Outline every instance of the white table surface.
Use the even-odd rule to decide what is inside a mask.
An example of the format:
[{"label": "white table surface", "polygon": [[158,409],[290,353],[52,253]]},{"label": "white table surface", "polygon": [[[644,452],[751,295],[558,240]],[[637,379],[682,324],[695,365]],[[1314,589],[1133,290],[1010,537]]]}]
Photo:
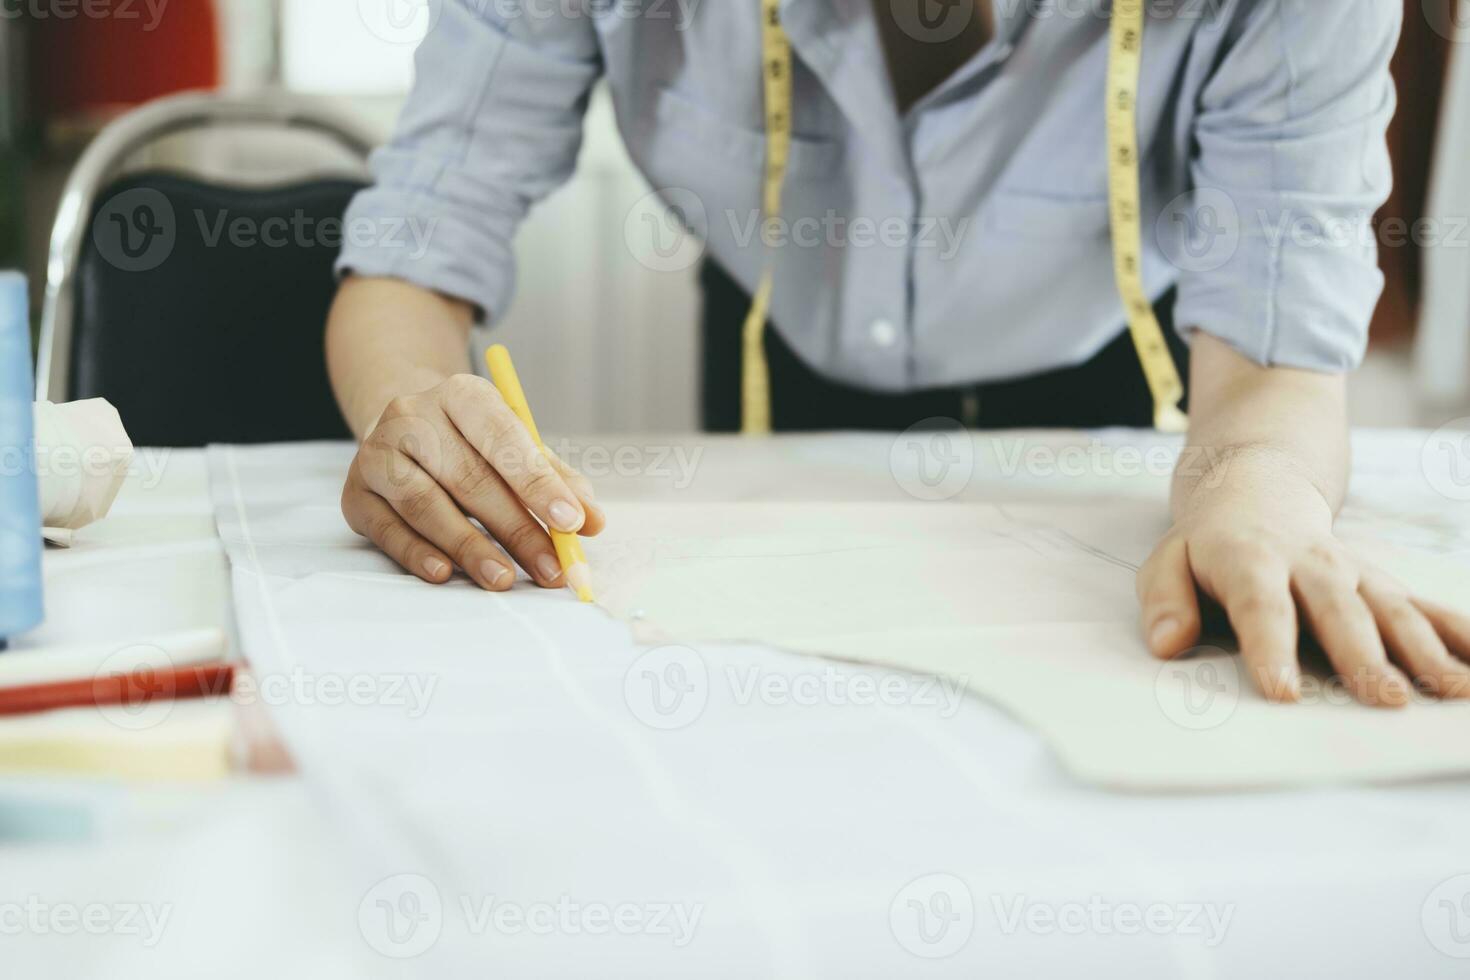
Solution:
[{"label": "white table surface", "polygon": [[[351,921],[317,914],[320,909],[357,899],[339,894],[343,878],[331,825],[305,782],[297,778],[240,778],[204,785],[128,785],[109,780],[0,776],[0,973],[8,977],[127,978],[196,977],[354,978],[368,975],[374,960]],[[228,565],[213,522],[203,451],[142,450],[109,518],[80,532],[72,549],[47,548],[44,564],[47,621],[14,645],[19,651],[97,642],[128,646],[160,635],[204,628],[232,629]],[[87,914],[98,917],[91,933],[82,923]],[[229,705],[208,708],[228,714]]]},{"label": "white table surface", "polygon": [[[1078,784],[1063,773],[1036,736],[977,698],[937,702],[910,676],[749,647],[642,649],[600,611],[530,587],[488,596],[463,581],[437,590],[410,579],[344,529],[334,511],[350,447],[306,446],[216,451],[211,472],[219,526],[231,554],[242,641],[261,670],[437,684],[417,708],[387,695],[350,706],[295,700],[275,716],[358,858],[351,871],[366,942],[416,975],[889,977],[1386,975],[1463,976],[1470,947],[1457,934],[1470,864],[1463,827],[1470,782],[1227,794],[1113,794]],[[624,439],[603,456],[567,447],[596,478],[613,520],[619,499],[906,499],[929,488],[893,437],[854,435],[753,442],[730,439]],[[1022,500],[1061,494],[1098,500],[1100,524],[1117,496],[1164,496],[1169,441],[1138,433],[1015,435],[948,446],[952,465],[969,470],[960,498]],[[1465,509],[1422,433],[1368,435],[1359,440],[1360,490],[1343,523],[1462,560],[1469,553]],[[531,928],[518,917],[626,906],[631,935],[597,934],[570,918]],[[808,698],[742,694],[749,681],[832,684],[842,693]],[[701,916],[688,943],[651,920],[672,908]],[[853,704],[864,678],[876,686],[896,680],[902,695],[889,703]],[[1074,477],[1045,464],[1088,459]],[[676,688],[694,692],[693,702],[669,700]]]},{"label": "white table surface", "polygon": [[[492,598],[461,582],[441,590],[432,622],[394,616],[410,582],[329,519],[348,446],[235,449],[232,486],[213,486],[216,504],[249,514],[254,566],[233,575],[244,652],[263,670],[434,680],[433,696],[417,714],[389,697],[360,706],[303,697],[274,707],[305,777],[167,789],[35,780],[0,783],[0,954],[16,976],[368,976],[1257,977],[1464,977],[1470,961],[1470,848],[1464,832],[1470,782],[1245,794],[1117,795],[1082,787],[1062,773],[1036,737],[978,700],[928,703],[917,693],[888,706],[739,697],[742,678],[830,679],[849,692],[860,670],[748,647],[694,650],[709,677],[707,703],[690,723],[657,729],[629,681],[668,664],[633,646],[594,611],[531,588]],[[173,452],[158,487],[129,482],[114,518],[85,534],[76,553],[47,555],[50,621],[36,641],[54,642],[229,621],[231,617],[201,453]],[[712,441],[633,441],[644,475],[620,477],[611,461],[598,482],[606,502],[648,493],[653,447],[704,451],[689,484],[656,476],[654,494],[770,493],[774,458],[790,469],[843,476],[837,493],[859,500],[901,489],[888,436],[783,440],[761,449]],[[1470,555],[1464,504],[1431,469],[1422,433],[1360,438],[1358,493],[1343,519],[1455,557]],[[7,909],[42,908],[170,911],[158,943],[119,925],[95,936],[7,926]],[[1023,468],[1004,480],[1005,494],[1094,492],[1095,484]],[[992,460],[978,459],[970,493],[996,493]],[[1027,437],[1029,446],[1094,448],[1081,436]],[[1118,493],[1156,493],[1160,474],[1118,482]],[[680,946],[676,911],[700,915],[690,941]],[[628,935],[598,924],[598,912],[627,916]],[[1133,445],[1140,437],[1117,433],[1106,445]]]}]

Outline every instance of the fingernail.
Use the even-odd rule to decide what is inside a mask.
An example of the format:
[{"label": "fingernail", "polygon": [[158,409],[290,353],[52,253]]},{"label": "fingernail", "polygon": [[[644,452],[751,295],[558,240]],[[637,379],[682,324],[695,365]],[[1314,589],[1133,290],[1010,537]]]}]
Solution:
[{"label": "fingernail", "polygon": [[449,566],[444,562],[436,557],[431,556],[424,559],[422,566],[427,574],[432,578],[436,579],[441,577],[449,570]]},{"label": "fingernail", "polygon": [[547,582],[553,582],[559,579],[563,573],[558,560],[554,555],[548,553],[540,555],[535,561],[538,577]]},{"label": "fingernail", "polygon": [[549,514],[552,525],[555,529],[566,532],[572,532],[578,530],[583,522],[582,514],[576,506],[564,500],[556,500],[549,505]]},{"label": "fingernail", "polygon": [[485,560],[480,567],[482,579],[493,589],[500,589],[513,574],[502,565],[490,560]]},{"label": "fingernail", "polygon": [[1152,650],[1158,651],[1174,636],[1179,627],[1179,621],[1173,617],[1166,616],[1155,623],[1149,634],[1149,644]]}]

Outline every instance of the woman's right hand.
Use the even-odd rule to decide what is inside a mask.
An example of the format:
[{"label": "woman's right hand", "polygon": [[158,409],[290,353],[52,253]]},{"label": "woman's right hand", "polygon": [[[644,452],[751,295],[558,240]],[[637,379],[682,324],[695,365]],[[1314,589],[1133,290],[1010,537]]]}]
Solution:
[{"label": "woman's right hand", "polygon": [[544,454],[490,381],[471,374],[457,374],[424,391],[392,399],[359,447],[342,492],[342,511],[349,525],[414,575],[434,584],[447,582],[456,566],[486,590],[505,591],[516,580],[513,558],[541,587],[558,588],[567,585],[546,527],[590,536],[599,533],[606,522],[586,479],[547,450]]}]

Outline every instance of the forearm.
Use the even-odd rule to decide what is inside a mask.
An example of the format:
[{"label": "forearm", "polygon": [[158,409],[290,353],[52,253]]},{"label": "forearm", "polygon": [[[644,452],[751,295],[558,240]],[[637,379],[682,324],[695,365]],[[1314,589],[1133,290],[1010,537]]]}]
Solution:
[{"label": "forearm", "polygon": [[343,283],[330,312],[326,336],[327,363],[334,392],[346,420],[359,439],[365,436],[393,398],[430,389],[452,375],[468,372],[468,337],[474,314],[469,305],[395,279],[350,278]]},{"label": "forearm", "polygon": [[1320,503],[1328,522],[1340,506],[1346,493],[1349,457],[1344,379],[1337,375],[1255,365],[1213,337],[1200,332],[1194,342],[1192,356],[1189,440],[1173,482],[1172,504],[1176,520],[1183,520],[1222,493],[1246,494],[1260,501],[1264,510],[1276,501],[1292,505]]}]

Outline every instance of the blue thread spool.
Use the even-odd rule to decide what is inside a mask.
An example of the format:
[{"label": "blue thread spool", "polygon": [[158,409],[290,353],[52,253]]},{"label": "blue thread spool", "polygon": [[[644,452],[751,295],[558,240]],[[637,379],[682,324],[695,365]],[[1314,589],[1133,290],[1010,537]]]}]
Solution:
[{"label": "blue thread spool", "polygon": [[10,639],[38,625],[43,620],[41,557],[42,546],[37,472],[33,442],[33,383],[30,347],[27,284],[23,274],[0,271],[0,651]]}]

